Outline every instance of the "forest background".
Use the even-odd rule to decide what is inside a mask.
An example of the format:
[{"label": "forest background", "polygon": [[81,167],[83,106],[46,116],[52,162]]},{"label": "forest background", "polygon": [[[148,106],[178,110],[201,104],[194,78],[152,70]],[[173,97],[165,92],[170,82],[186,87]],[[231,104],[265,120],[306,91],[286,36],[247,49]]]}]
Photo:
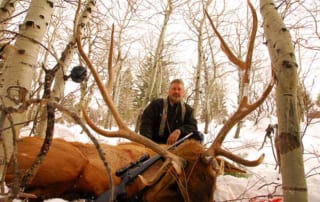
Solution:
[{"label": "forest background", "polygon": [[[186,84],[186,101],[196,109],[196,114],[200,121],[207,123],[213,120],[220,122],[224,120],[237,108],[241,90],[239,82],[242,72],[233,65],[221,50],[220,44],[203,12],[203,7],[206,6],[218,30],[235,55],[240,59],[246,56],[246,52],[250,31],[252,26],[250,13],[245,2],[231,3],[227,1],[206,1],[205,6],[203,1],[166,1],[154,2],[138,1],[113,1],[107,2],[97,1],[88,18],[82,34],[85,42],[85,50],[99,73],[100,77],[107,83],[109,77],[108,62],[112,25],[114,25],[114,45],[112,97],[117,108],[128,124],[134,124],[137,116],[150,100],[157,97],[165,97],[169,81],[174,78],[183,78]],[[320,71],[318,67],[319,61],[319,1],[276,1],[278,10],[290,32],[295,49],[302,92],[301,96],[307,103],[304,110],[311,111],[310,107],[319,105],[319,95],[320,87],[316,83]],[[44,69],[53,69],[71,41],[74,33],[73,29],[75,13],[77,9],[77,2],[67,1],[60,1],[55,5],[50,23],[46,32],[36,67],[37,71],[32,75],[35,81],[32,86],[32,95],[41,97],[44,83]],[[91,118],[96,122],[108,128],[112,127],[112,120],[105,105],[98,93],[92,78],[88,75],[85,81],[80,84],[67,80],[62,95],[58,97],[65,106],[79,108],[78,102],[85,100],[86,105],[90,108]],[[254,48],[252,66],[250,74],[250,85],[248,89],[249,100],[255,100],[260,94],[271,78],[271,72],[270,61],[263,35],[261,15],[258,15],[258,30]],[[6,20],[1,23],[9,28],[2,31],[2,45],[6,42],[14,42],[14,36],[26,13],[29,2],[23,1],[16,1],[16,7],[10,21]],[[271,94],[264,104],[248,117],[257,121],[261,118],[275,114],[275,96]],[[69,75],[73,66],[85,65],[76,52],[72,57],[68,67],[64,67],[64,76]],[[254,6],[259,11],[258,2],[253,1]],[[171,12],[165,12],[169,7]]]},{"label": "forest background", "polygon": [[[24,72],[25,76],[33,81],[28,88],[30,97],[39,98],[48,96],[46,89],[45,75],[55,70],[51,96],[64,106],[80,114],[80,103],[85,105],[92,121],[110,130],[115,123],[109,110],[104,103],[89,72],[82,83],[75,83],[68,77],[73,67],[86,65],[75,48],[75,35],[80,32],[84,47],[87,54],[111,93],[115,106],[127,124],[137,126],[137,118],[150,100],[166,96],[169,81],[174,78],[183,78],[186,84],[186,101],[194,107],[198,119],[202,126],[201,131],[208,133],[209,123],[222,124],[238,106],[243,94],[248,95],[249,100],[256,100],[270,81],[272,77],[271,65],[264,35],[258,1],[251,1],[258,12],[258,30],[255,43],[250,72],[250,85],[245,89],[240,85],[243,72],[235,67],[223,52],[218,39],[203,12],[203,8],[207,9],[215,25],[233,53],[240,59],[246,56],[252,24],[252,16],[245,1],[234,2],[224,1],[158,1],[138,0],[134,1],[86,1],[81,4],[81,16],[76,21],[78,1],[59,1],[55,2],[40,46],[36,55],[35,71],[31,74]],[[312,119],[319,117],[320,89],[316,82],[319,78],[319,60],[320,46],[319,21],[320,3],[315,0],[309,1],[275,1],[276,7],[291,35],[298,66],[299,82],[299,102],[305,123],[311,123]],[[21,33],[23,21],[31,4],[40,5],[38,1],[7,1],[3,0],[1,6],[12,4],[12,10],[1,11],[1,55],[3,64],[13,51],[11,45],[16,42]],[[270,122],[276,114],[275,94],[271,93],[264,103],[246,119],[258,124],[261,119],[270,118]],[[45,124],[41,120],[46,113],[35,105],[27,110],[27,123],[34,123],[33,133],[44,136]],[[61,113],[56,118],[57,122],[64,123],[72,121]],[[242,122],[239,122],[233,136],[240,136]],[[110,57],[111,35],[114,35],[113,54]],[[82,30],[73,29],[78,20]]]}]

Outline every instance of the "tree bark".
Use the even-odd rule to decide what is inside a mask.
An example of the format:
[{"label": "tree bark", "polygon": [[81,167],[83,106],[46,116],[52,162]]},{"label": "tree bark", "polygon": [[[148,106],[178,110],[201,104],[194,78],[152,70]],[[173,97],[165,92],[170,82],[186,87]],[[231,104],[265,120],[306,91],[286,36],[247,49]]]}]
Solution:
[{"label": "tree bark", "polygon": [[[242,80],[242,75],[241,77],[242,71],[240,70],[238,70],[239,86],[238,84],[239,93],[237,97],[237,103],[240,105],[242,98],[243,100],[244,89],[244,85],[241,84],[244,83],[240,80]],[[240,132],[243,124],[243,120],[241,120],[237,123],[235,132],[234,137],[236,139],[240,137]]]},{"label": "tree bark", "polygon": [[[9,19],[12,15],[15,10],[15,6],[18,1],[19,0],[5,0],[1,2],[0,7],[0,29],[2,30],[6,29]],[[0,38],[4,37],[3,36],[3,32],[0,32]]]},{"label": "tree bark", "polygon": [[302,153],[302,143],[300,135],[299,116],[297,106],[297,94],[298,80],[297,65],[291,38],[290,33],[283,23],[282,19],[278,13],[272,0],[260,0],[260,7],[263,20],[263,26],[270,57],[272,62],[274,77],[275,75],[277,81],[276,92],[276,99],[279,136],[278,135],[280,155],[280,168],[282,176],[282,187],[285,202],[304,202],[308,201],[307,196],[307,186],[304,171],[304,165]]},{"label": "tree bark", "polygon": [[[15,10],[16,2],[17,4],[18,0],[3,0],[5,1],[0,1],[0,30],[6,30],[8,25],[9,25],[10,19]],[[4,31],[1,31],[0,34],[0,59],[0,71],[2,71],[3,65],[3,60],[5,60],[10,53],[11,55],[11,45],[9,45],[10,41],[11,40],[6,39],[6,35]]]},{"label": "tree bark", "polygon": [[[25,101],[29,97],[38,56],[41,47],[40,44],[47,29],[51,16],[53,8],[53,2],[38,0],[33,0],[30,5],[28,13],[24,21],[19,28],[19,34],[16,39],[13,54],[10,54],[4,64],[2,75],[0,75],[0,89],[1,105],[7,106],[15,106]],[[0,142],[0,177],[3,177],[5,170],[5,164],[9,162],[13,151],[13,134],[9,123],[6,119],[3,126],[3,129],[10,128],[2,131]],[[20,114],[11,114],[15,124],[14,129],[18,135],[19,131],[23,125],[22,123],[26,121],[25,112]],[[2,112],[0,112],[1,120],[6,115]]]},{"label": "tree bark", "polygon": [[[194,101],[193,105],[195,117],[197,117],[199,113],[201,110],[199,109],[201,96],[201,80],[202,82],[201,74],[203,70],[204,64],[204,49],[203,45],[204,37],[203,39],[205,20],[206,22],[206,16],[204,15],[200,15],[202,16],[200,20],[195,19],[195,21],[199,21],[197,23],[195,22],[193,23],[195,28],[197,32],[197,63],[195,73],[195,90]],[[207,9],[210,5],[212,2],[212,0],[209,0],[204,4],[203,9]]]},{"label": "tree bark", "polygon": [[193,106],[195,118],[196,117],[198,116],[200,101],[201,87],[200,83],[202,79],[201,78],[201,74],[203,67],[203,59],[204,55],[203,44],[203,26],[206,19],[204,15],[202,19],[201,19],[199,27],[197,29],[198,33],[197,40],[197,65],[195,71],[195,91],[194,102]]}]

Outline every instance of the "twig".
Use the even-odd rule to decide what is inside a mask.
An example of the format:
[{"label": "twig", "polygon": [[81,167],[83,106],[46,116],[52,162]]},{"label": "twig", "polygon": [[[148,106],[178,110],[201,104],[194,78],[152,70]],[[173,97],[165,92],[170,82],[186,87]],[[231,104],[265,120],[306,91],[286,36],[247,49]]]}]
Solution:
[{"label": "twig", "polygon": [[20,186],[23,191],[25,187],[25,186],[29,184],[33,179],[41,164],[43,160],[46,156],[49,151],[52,142],[54,130],[54,121],[55,115],[54,111],[55,109],[51,104],[47,104],[47,122],[46,135],[40,151],[33,163],[30,167],[25,173],[22,178]]}]

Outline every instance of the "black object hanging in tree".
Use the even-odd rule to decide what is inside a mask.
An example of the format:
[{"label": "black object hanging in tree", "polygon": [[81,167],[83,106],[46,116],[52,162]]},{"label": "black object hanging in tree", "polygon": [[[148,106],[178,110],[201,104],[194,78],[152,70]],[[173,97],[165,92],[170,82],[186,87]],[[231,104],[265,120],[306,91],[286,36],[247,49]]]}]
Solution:
[{"label": "black object hanging in tree", "polygon": [[74,67],[73,67],[69,76],[66,76],[65,80],[66,80],[71,77],[72,81],[77,82],[75,83],[79,83],[81,82],[85,79],[87,75],[87,71],[85,67],[81,66],[76,66]]}]

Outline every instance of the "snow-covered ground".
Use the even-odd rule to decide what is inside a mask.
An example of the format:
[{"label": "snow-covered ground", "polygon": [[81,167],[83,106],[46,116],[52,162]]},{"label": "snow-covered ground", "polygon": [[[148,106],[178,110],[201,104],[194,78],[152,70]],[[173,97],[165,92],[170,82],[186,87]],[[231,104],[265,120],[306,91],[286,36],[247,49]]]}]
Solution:
[{"label": "snow-covered ground", "polygon": [[[251,160],[255,159],[264,152],[265,156],[264,162],[259,166],[252,168],[244,168],[248,173],[246,176],[238,177],[227,175],[219,176],[217,180],[217,189],[214,196],[215,202],[232,201],[260,201],[271,201],[276,202],[282,194],[281,187],[281,177],[277,170],[275,161],[271,147],[270,139],[268,139],[261,150],[259,150],[262,144],[265,134],[266,127],[270,124],[270,120],[265,120],[254,126],[252,122],[246,121],[243,126],[239,139],[233,139],[234,130],[231,131],[225,140],[223,146],[233,152]],[[320,119],[316,122],[308,127],[303,138],[304,150],[305,171],[307,179],[309,202],[320,202],[320,193],[317,188],[320,184]],[[69,126],[56,124],[55,133],[55,137],[60,137],[70,141],[90,142],[90,140],[81,130],[78,126]],[[212,124],[210,127],[210,131],[206,136],[206,143],[210,144],[221,126]],[[108,138],[96,136],[101,142],[112,144],[116,144],[126,140],[115,138]],[[60,199],[52,199],[51,202],[64,201]],[[304,129],[305,125],[303,123],[300,130]],[[204,127],[199,123],[200,130]]]}]

